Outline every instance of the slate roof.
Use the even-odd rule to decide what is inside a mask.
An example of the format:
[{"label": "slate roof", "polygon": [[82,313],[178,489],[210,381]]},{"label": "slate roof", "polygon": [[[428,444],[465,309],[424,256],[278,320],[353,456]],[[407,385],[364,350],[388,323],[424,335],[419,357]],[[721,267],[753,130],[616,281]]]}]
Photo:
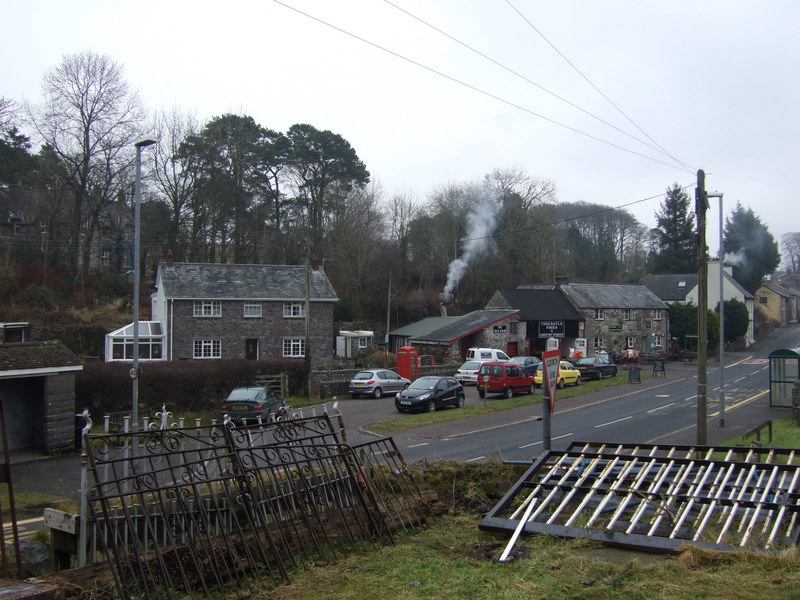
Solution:
[{"label": "slate roof", "polygon": [[83,361],[59,341],[46,341],[44,342],[29,342],[0,344],[0,377],[10,371],[29,371],[38,372],[83,370]]},{"label": "slate roof", "polygon": [[[302,265],[258,265],[190,263],[176,263],[168,267],[163,262],[159,264],[159,275],[157,285],[162,285],[166,299],[235,299],[275,301],[305,300],[305,289],[306,267]],[[336,302],[338,298],[324,271],[312,269],[309,275],[311,301]]]},{"label": "slate roof", "polygon": [[[685,301],[688,293],[696,287],[698,280],[696,272],[695,274],[665,274],[645,275],[642,279],[643,284],[662,300],[666,302]],[[681,281],[685,283],[685,286],[680,286]]]},{"label": "slate roof", "polygon": [[797,295],[796,291],[787,288],[774,281],[770,280],[766,280],[762,282],[761,286],[766,288],[781,296],[786,297]]},{"label": "slate roof", "polygon": [[576,283],[562,284],[561,289],[575,306],[579,308],[629,309],[668,309],[666,303],[644,285],[630,284]]},{"label": "slate roof", "polygon": [[460,339],[501,321],[505,320],[518,312],[514,309],[504,309],[500,310],[477,310],[460,317],[457,321],[448,324],[428,334],[412,338],[411,341],[426,342],[438,342],[452,344]]},{"label": "slate roof", "polygon": [[510,306],[520,310],[520,320],[530,321],[549,320],[582,320],[583,316],[578,312],[559,289],[552,287],[526,287],[520,286],[515,289],[503,289],[497,290],[506,300]]}]

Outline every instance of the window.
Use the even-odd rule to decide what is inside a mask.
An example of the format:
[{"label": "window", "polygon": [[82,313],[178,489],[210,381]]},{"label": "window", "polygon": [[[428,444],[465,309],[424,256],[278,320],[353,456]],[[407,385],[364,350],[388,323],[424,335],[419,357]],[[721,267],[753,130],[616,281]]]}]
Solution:
[{"label": "window", "polygon": [[653,347],[656,348],[661,348],[662,346],[662,336],[660,335],[654,335],[653,338]]},{"label": "window", "polygon": [[594,319],[597,320],[604,320],[604,309],[594,309]]},{"label": "window", "polygon": [[198,359],[217,358],[221,358],[221,340],[193,340],[193,358]]},{"label": "window", "polygon": [[627,336],[626,339],[626,347],[627,349],[631,349],[635,348],[636,344],[636,338],[633,336]]},{"label": "window", "polygon": [[634,320],[634,310],[632,309],[625,309],[624,312],[624,319],[627,320]]},{"label": "window", "polygon": [[510,324],[510,334],[513,335],[517,335],[518,333],[518,322],[516,321],[511,321]]},{"label": "window", "polygon": [[595,337],[594,340],[594,348],[604,348],[605,346],[604,338],[600,337]]},{"label": "window", "polygon": [[250,317],[254,318],[262,316],[262,302],[244,302],[243,315],[245,317]]},{"label": "window", "polygon": [[768,297],[764,296],[759,296],[759,300],[761,304],[768,304]]},{"label": "window", "polygon": [[302,338],[288,338],[283,340],[283,357],[305,357],[305,340]]},{"label": "window", "polygon": [[221,317],[221,301],[194,301],[193,316],[196,317]]},{"label": "window", "polygon": [[653,312],[653,319],[656,320],[661,320],[662,318],[662,310],[660,309],[654,309]]},{"label": "window", "polygon": [[283,316],[290,318],[303,317],[305,316],[304,303],[300,302],[284,302],[283,307]]},{"label": "window", "polygon": [[358,340],[358,348],[361,349],[366,349],[368,345],[368,338],[366,337],[359,337]]}]

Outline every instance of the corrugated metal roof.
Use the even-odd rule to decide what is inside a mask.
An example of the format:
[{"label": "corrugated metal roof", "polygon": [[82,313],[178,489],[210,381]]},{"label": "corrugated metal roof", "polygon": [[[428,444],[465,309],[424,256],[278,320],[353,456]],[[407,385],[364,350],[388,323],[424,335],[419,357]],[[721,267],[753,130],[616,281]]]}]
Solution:
[{"label": "corrugated metal roof", "polygon": [[426,335],[443,327],[459,320],[461,316],[452,316],[444,317],[440,316],[438,317],[428,317],[416,322],[391,331],[390,335],[410,337],[416,337]]},{"label": "corrugated metal roof", "polygon": [[426,335],[411,338],[411,342],[417,341],[424,342],[445,342],[451,344],[464,337],[487,327],[493,324],[507,319],[520,311],[513,309],[510,310],[482,310],[474,311],[461,317],[455,322],[448,324],[441,328]]},{"label": "corrugated metal roof", "polygon": [[[163,291],[167,299],[235,299],[258,300],[305,300],[305,289],[306,267],[301,265],[251,265],[229,264],[175,263],[170,268],[163,263],[159,265],[159,285],[163,286]],[[310,274],[310,299],[314,301],[325,301],[336,302],[338,298],[324,271],[311,269]]]},{"label": "corrugated metal roof", "polygon": [[572,303],[579,308],[630,309],[668,309],[666,303],[644,285],[632,284],[577,283],[569,283],[561,286],[562,291],[566,294]]}]

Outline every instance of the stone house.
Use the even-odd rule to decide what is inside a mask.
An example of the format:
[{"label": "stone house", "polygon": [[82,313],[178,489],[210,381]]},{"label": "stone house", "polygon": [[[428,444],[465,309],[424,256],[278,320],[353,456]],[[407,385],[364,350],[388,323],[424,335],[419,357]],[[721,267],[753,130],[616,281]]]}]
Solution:
[{"label": "stone house", "polygon": [[794,290],[785,287],[774,281],[769,280],[765,280],[756,292],[757,304],[759,310],[764,316],[768,320],[773,322],[779,326],[783,327],[797,322],[798,314],[798,293]]},{"label": "stone house", "polygon": [[627,350],[635,350],[646,356],[653,356],[669,351],[669,313],[667,304],[645,286],[631,284],[579,283],[565,283],[558,287],[583,318],[583,336],[587,341],[587,353],[604,351],[617,356]]},{"label": "stone house", "polygon": [[[316,266],[175,263],[168,254],[167,260],[158,266],[156,289],[152,296],[152,320],[140,322],[140,360],[274,359],[305,360],[307,335],[313,368],[329,360],[334,351],[335,337],[333,322],[333,307],[338,299],[324,271]],[[130,335],[124,334],[117,342],[111,341],[111,357],[105,360],[130,360],[133,356],[123,348],[130,343]]]}]

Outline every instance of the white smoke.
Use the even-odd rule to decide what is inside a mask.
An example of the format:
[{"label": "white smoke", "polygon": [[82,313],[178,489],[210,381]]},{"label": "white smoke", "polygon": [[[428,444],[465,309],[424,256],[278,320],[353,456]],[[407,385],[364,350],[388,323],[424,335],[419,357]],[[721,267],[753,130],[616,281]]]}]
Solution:
[{"label": "white smoke", "polygon": [[743,249],[731,254],[726,253],[724,256],[724,262],[729,265],[738,267],[742,267],[747,261],[747,257]]},{"label": "white smoke", "polygon": [[492,202],[488,200],[482,200],[467,216],[467,233],[462,240],[463,246],[461,256],[452,261],[449,266],[447,280],[444,290],[444,295],[450,294],[461,279],[472,261],[485,252],[491,247],[492,240],[491,236],[496,226],[496,210]]}]

